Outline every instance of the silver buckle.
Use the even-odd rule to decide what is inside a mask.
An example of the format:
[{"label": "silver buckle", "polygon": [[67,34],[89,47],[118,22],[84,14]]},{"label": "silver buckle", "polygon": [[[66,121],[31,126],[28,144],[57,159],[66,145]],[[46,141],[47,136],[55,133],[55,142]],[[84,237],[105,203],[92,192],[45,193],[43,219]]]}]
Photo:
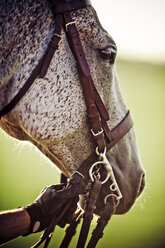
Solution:
[{"label": "silver buckle", "polygon": [[94,133],[94,132],[91,128],[91,132],[94,137],[95,137],[103,133],[103,129],[101,127],[101,131],[100,131],[96,133]]},{"label": "silver buckle", "polygon": [[71,25],[75,24],[75,21],[71,21],[73,22],[70,22],[65,25],[66,29],[66,32],[68,32],[68,27]]}]

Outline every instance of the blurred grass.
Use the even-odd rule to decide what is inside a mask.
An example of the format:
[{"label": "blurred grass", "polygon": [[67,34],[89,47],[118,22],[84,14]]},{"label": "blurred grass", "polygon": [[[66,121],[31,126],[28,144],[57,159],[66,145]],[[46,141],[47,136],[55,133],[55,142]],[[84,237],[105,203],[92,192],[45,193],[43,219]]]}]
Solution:
[{"label": "blurred grass", "polygon": [[[164,193],[165,181],[165,136],[164,132],[165,122],[165,66],[153,65],[133,62],[117,61],[117,67],[120,84],[125,101],[133,116],[135,125],[135,129],[143,165],[146,171],[146,187],[142,197],[137,202],[130,212],[122,216],[114,216],[105,231],[104,237],[99,243],[98,247],[107,248],[161,248],[165,247],[165,239],[164,235],[165,229],[165,217],[164,213],[165,205]],[[0,139],[0,209],[5,210],[27,205],[37,197],[39,192],[44,186],[57,183],[59,180],[59,173],[33,146],[18,142],[1,132]],[[29,247],[38,240],[39,234],[34,234],[28,237],[21,237],[3,246],[5,248],[10,248]],[[57,227],[56,235],[51,242],[50,248],[57,245],[63,234],[63,230]],[[75,239],[70,246],[75,248]]]}]

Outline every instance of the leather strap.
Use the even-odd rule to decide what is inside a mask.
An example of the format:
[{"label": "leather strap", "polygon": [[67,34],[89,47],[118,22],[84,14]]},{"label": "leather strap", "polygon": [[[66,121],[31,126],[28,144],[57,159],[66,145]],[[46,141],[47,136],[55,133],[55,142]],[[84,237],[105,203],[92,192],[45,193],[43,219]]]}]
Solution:
[{"label": "leather strap", "polygon": [[89,230],[90,226],[92,220],[95,207],[96,202],[98,198],[101,188],[102,185],[101,184],[100,180],[97,180],[97,178],[91,188],[90,193],[89,191],[88,202],[86,204],[85,212],[84,217],[84,221],[83,221],[80,233],[79,239],[77,244],[77,248],[83,248],[85,245]]},{"label": "leather strap", "polygon": [[42,78],[44,78],[46,74],[49,67],[51,61],[55,52],[58,48],[59,42],[61,38],[60,35],[61,35],[61,31],[63,26],[63,20],[61,15],[57,14],[55,18],[55,31],[53,36],[43,57],[44,57],[41,69],[40,68],[40,73],[39,77]]},{"label": "leather strap", "polygon": [[65,231],[65,235],[59,247],[60,248],[65,248],[69,247],[70,241],[71,243],[72,238],[76,233],[76,229],[79,223],[80,223],[82,210],[78,211],[74,216],[74,221],[67,227]]},{"label": "leather strap", "polygon": [[56,25],[54,34],[50,42],[46,51],[40,60],[38,64],[32,72],[32,73],[26,82],[20,90],[15,96],[0,112],[0,120],[1,118],[1,117],[9,113],[18,103],[23,97],[32,85],[36,79],[38,77],[39,77],[43,78],[46,74],[51,61],[53,56],[55,52],[58,48],[58,45],[61,38],[60,37],[62,26],[62,20],[61,15],[57,15],[56,17],[56,21],[58,24]]},{"label": "leather strap", "polygon": [[115,127],[111,130],[111,135],[112,139],[108,145],[107,143],[107,150],[111,149],[114,145],[118,143],[120,139],[122,139],[130,130],[133,126],[133,122],[130,112],[128,111],[126,115],[122,121]]},{"label": "leather strap", "polygon": [[29,89],[37,77],[38,77],[40,70],[43,60],[43,56],[39,63],[32,72],[31,76],[28,79],[24,85],[12,100],[0,111],[0,120],[1,118],[1,117],[9,113],[18,103],[26,93]]},{"label": "leather strap", "polygon": [[[123,138],[129,131],[132,127],[133,125],[133,121],[131,117],[130,112],[128,111],[125,117],[116,127],[111,130],[112,139],[110,143],[108,144],[107,145],[107,150],[110,150],[113,146],[117,144],[119,140]],[[92,164],[94,164],[97,160],[98,162],[98,158],[95,152],[93,152],[87,159],[83,161],[78,170],[78,172],[84,176],[85,185],[86,184],[88,184],[89,180],[89,170]]]},{"label": "leather strap", "polygon": [[87,248],[94,248],[97,244],[99,240],[99,239],[103,237],[103,231],[105,227],[108,223],[115,210],[113,204],[113,198],[110,198],[102,211],[100,215],[100,217],[97,222],[97,226],[96,227],[92,233],[92,236],[87,246]]},{"label": "leather strap", "polygon": [[[66,31],[69,42],[74,56],[77,62],[78,69],[79,71],[80,79],[82,86],[86,103],[87,107],[88,117],[89,121],[89,125],[93,135],[93,139],[99,149],[99,151],[103,151],[106,145],[103,131],[102,129],[100,116],[102,116],[106,115],[106,119],[109,119],[108,113],[100,97],[99,96],[93,83],[90,74],[90,69],[87,62],[85,54],[83,50],[83,49],[77,28],[73,20],[72,19],[71,14],[72,13],[68,12],[67,13],[63,13],[65,23],[67,27]],[[96,103],[95,96],[97,99],[99,108],[96,107]],[[102,112],[103,109],[103,114],[98,112]],[[95,90],[95,95],[94,93]]]}]

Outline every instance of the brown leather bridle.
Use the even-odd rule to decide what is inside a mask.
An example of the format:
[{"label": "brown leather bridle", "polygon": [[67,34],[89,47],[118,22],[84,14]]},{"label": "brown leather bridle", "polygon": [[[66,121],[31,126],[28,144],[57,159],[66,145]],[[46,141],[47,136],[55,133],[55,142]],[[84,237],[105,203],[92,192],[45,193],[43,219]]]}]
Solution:
[{"label": "brown leather bridle", "polygon": [[[52,0],[55,16],[55,30],[52,38],[45,53],[36,67],[24,85],[17,94],[5,108],[0,111],[0,118],[11,111],[22,98],[34,82],[36,78],[44,78],[46,74],[54,54],[58,48],[61,37],[61,31],[64,30],[66,34],[71,49],[77,64],[80,80],[83,89],[87,110],[87,114],[92,137],[94,141],[94,152],[81,164],[79,168],[72,177],[72,180],[82,180],[85,185],[90,184],[85,212],[84,222],[83,222],[77,247],[80,248],[85,246],[90,224],[92,219],[96,202],[102,186],[107,180],[111,179],[110,192],[106,197],[103,211],[90,241],[87,247],[94,247],[102,236],[104,227],[105,227],[119,202],[122,196],[114,175],[110,164],[106,157],[106,152],[110,149],[130,130],[133,124],[129,111],[124,118],[114,129],[110,130],[107,124],[110,118],[107,110],[93,82],[90,71],[75,22],[72,18],[72,11],[89,6],[90,2],[87,0]],[[65,209],[58,218],[56,218],[46,230],[42,238],[41,242],[33,247],[38,247],[50,234],[59,220],[64,214],[70,206],[71,202],[67,202]],[[67,231],[65,238],[60,247],[68,247],[71,238],[67,236],[70,231]],[[71,232],[74,233],[78,222],[75,218],[75,222],[70,227]],[[104,175],[107,174],[103,180],[100,170],[100,166],[104,171]]]}]

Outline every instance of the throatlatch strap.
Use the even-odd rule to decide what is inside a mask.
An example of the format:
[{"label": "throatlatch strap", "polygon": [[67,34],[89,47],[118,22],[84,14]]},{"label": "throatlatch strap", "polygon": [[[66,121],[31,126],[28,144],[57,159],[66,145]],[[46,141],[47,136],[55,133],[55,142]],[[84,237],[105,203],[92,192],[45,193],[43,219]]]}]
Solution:
[{"label": "throatlatch strap", "polygon": [[40,70],[40,74],[39,77],[41,78],[45,77],[46,74],[52,59],[55,52],[58,48],[59,42],[61,38],[61,36],[60,38],[63,22],[63,20],[61,15],[57,14],[55,20],[55,30],[54,34],[52,38],[44,55],[42,66]]},{"label": "throatlatch strap", "polygon": [[58,15],[56,18],[56,22],[59,22],[55,29],[55,33],[52,38],[50,42],[46,51],[40,60],[38,64],[32,72],[30,76],[26,82],[23,86],[15,96],[0,112],[0,118],[5,115],[9,113],[18,103],[26,93],[32,85],[38,76],[42,78],[43,77],[44,77],[50,64],[50,63],[55,52],[58,48],[58,44],[60,40],[61,39],[59,35],[60,35],[62,27],[62,21],[61,16]]},{"label": "throatlatch strap", "polygon": [[37,77],[38,77],[40,70],[43,60],[43,59],[42,57],[38,65],[36,66],[31,75],[23,86],[13,99],[0,111],[0,118],[5,115],[9,113],[17,104],[22,98],[31,86]]}]

